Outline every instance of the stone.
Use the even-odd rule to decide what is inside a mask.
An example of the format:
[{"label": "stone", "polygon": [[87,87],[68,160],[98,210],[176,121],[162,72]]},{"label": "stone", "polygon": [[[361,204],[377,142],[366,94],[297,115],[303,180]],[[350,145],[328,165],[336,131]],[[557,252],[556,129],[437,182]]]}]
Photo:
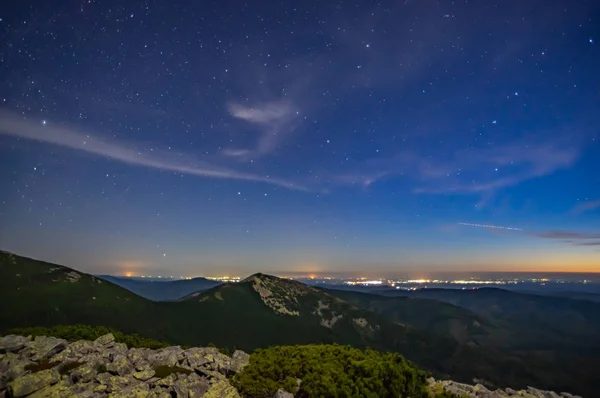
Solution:
[{"label": "stone", "polygon": [[128,398],[144,398],[148,396],[149,392],[149,386],[146,384],[139,384],[126,387],[117,392],[109,394],[109,397]]},{"label": "stone", "polygon": [[86,383],[92,381],[96,377],[98,373],[97,369],[99,365],[95,362],[88,362],[72,370],[70,374],[70,378],[73,383]]},{"label": "stone", "polygon": [[2,361],[0,361],[0,374],[5,375],[8,379],[12,380],[17,378],[26,373],[25,367],[32,363],[29,359],[14,353],[7,353]]},{"label": "stone", "polygon": [[121,376],[123,376],[131,373],[133,369],[133,366],[126,356],[121,354],[117,354],[114,358],[112,362],[111,362],[106,365],[106,369],[111,373]]},{"label": "stone", "polygon": [[199,381],[192,383],[188,383],[188,392],[189,398],[193,398],[204,397],[210,386],[210,383],[206,380],[201,380],[203,381]]},{"label": "stone", "polygon": [[82,396],[72,391],[70,385],[61,380],[57,383],[51,386],[47,386],[33,393],[26,398],[73,398]]},{"label": "stone", "polygon": [[249,354],[239,350],[236,350],[233,354],[228,368],[234,372],[238,372],[242,370],[243,368],[249,364]]},{"label": "stone", "polygon": [[294,398],[294,395],[282,389],[278,389],[274,396],[274,398]]},{"label": "stone", "polygon": [[133,373],[133,377],[134,377],[139,380],[144,381],[151,379],[155,374],[155,371],[151,369],[147,370],[140,371]]},{"label": "stone", "polygon": [[189,398],[188,389],[188,384],[187,379],[183,378],[179,378],[173,385],[173,390],[178,398]]},{"label": "stone", "polygon": [[43,388],[54,384],[60,381],[60,375],[58,371],[54,369],[49,369],[38,372],[25,375],[14,380],[8,384],[11,395],[16,398],[28,395]]},{"label": "stone", "polygon": [[18,352],[26,346],[28,345],[31,339],[27,337],[15,335],[8,335],[6,336],[0,337],[0,353],[4,354],[8,352]]},{"label": "stone", "polygon": [[114,345],[115,341],[115,339],[112,333],[109,333],[104,335],[97,338],[94,342],[97,346],[108,347],[110,347]]},{"label": "stone", "polygon": [[184,364],[186,363],[192,368],[198,368],[204,365],[210,361],[204,356],[204,350],[200,348],[191,348],[184,351]]},{"label": "stone", "polygon": [[177,379],[175,374],[170,374],[170,375],[161,379],[156,382],[156,385],[163,387],[172,387]]},{"label": "stone", "polygon": [[66,340],[60,339],[53,337],[38,336],[28,345],[27,350],[31,355],[31,361],[39,361],[44,359],[48,359],[66,348],[68,343]]},{"label": "stone", "polygon": [[203,398],[239,398],[240,396],[237,390],[230,384],[224,380],[219,380],[212,384],[211,384],[209,388],[203,396]]},{"label": "stone", "polygon": [[148,361],[151,365],[153,367],[163,366],[167,366],[172,367],[178,365],[178,356],[180,348],[178,346],[179,350],[173,349],[162,349],[155,353],[148,356]]}]

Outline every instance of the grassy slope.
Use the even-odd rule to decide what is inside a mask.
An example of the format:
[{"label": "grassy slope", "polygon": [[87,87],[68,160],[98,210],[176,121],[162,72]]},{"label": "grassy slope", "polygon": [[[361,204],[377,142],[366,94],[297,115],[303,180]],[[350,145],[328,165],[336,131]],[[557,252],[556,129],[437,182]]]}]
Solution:
[{"label": "grassy slope", "polygon": [[[571,387],[546,371],[543,366],[525,369],[520,361],[510,359],[503,355],[458,344],[451,338],[395,323],[373,313],[296,282],[292,286],[309,289],[309,293],[301,295],[290,305],[301,314],[296,316],[278,314],[266,306],[249,282],[220,286],[179,302],[152,302],[110,283],[80,272],[78,281],[69,281],[71,269],[17,256],[0,254],[0,302],[12,304],[0,311],[0,331],[14,327],[81,323],[106,326],[175,344],[202,345],[213,343],[218,346],[248,350],[278,344],[336,343],[399,352],[418,364],[441,375],[446,374],[454,379],[468,381],[473,377],[479,377],[501,385],[524,386],[528,384],[546,388],[567,388],[572,391],[584,391]],[[329,319],[333,313],[344,315],[330,329],[320,325],[321,317],[314,314],[318,301],[329,305],[321,312]],[[369,327],[357,327],[353,319],[364,318]],[[287,290],[287,282],[276,282]]]}]

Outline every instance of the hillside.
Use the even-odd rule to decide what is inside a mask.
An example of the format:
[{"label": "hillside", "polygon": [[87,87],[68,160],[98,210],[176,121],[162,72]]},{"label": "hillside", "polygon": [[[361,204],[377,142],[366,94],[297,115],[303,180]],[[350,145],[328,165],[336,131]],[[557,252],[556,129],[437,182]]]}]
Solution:
[{"label": "hillside", "polygon": [[155,301],[169,301],[178,300],[186,296],[195,292],[202,291],[220,285],[222,282],[215,281],[200,277],[187,280],[163,281],[147,281],[109,275],[96,275],[100,278],[125,288],[145,298]]},{"label": "hillside", "polygon": [[554,351],[558,348],[566,353],[600,354],[600,303],[584,300],[511,291],[496,288],[462,289],[424,289],[399,293],[403,296],[412,298],[433,299],[461,307],[487,319],[505,332],[490,335],[489,344],[501,347],[523,348],[543,350],[550,349]]},{"label": "hillside", "polygon": [[105,326],[174,344],[191,345],[210,345],[252,351],[257,348],[279,345],[323,343],[345,344],[360,348],[369,347],[385,351],[397,352],[440,377],[469,382],[475,377],[500,386],[524,387],[530,385],[546,389],[586,393],[595,387],[593,380],[582,379],[576,374],[542,363],[530,364],[496,351],[486,350],[459,343],[453,338],[395,322],[315,288],[293,281],[260,274],[253,275],[240,283],[222,285],[175,302],[156,302],[145,299],[107,281],[64,267],[5,253],[0,255],[0,302],[12,304],[0,313],[0,332],[16,327],[82,323]]},{"label": "hillside", "polygon": [[329,294],[397,322],[450,337],[460,343],[471,344],[479,346],[491,335],[499,331],[497,327],[487,319],[468,310],[451,304],[430,299],[426,299],[402,297],[385,297],[380,295],[344,290],[326,290]]}]

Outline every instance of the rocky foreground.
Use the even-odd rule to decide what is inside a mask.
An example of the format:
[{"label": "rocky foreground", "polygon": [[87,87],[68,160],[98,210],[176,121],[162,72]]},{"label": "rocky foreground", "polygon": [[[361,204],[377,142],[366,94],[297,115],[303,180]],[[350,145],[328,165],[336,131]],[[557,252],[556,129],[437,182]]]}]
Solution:
[{"label": "rocky foreground", "polygon": [[125,344],[116,343],[112,334],[108,334],[93,341],[81,341],[72,342],[52,337],[27,337],[11,335],[0,338],[0,397],[140,397],[239,397],[237,390],[228,382],[226,376],[239,371],[248,363],[248,354],[236,350],[231,357],[223,355],[215,348],[192,348],[185,350],[177,346],[155,350],[138,348],[128,348]]},{"label": "rocky foreground", "polygon": [[433,394],[445,391],[459,397],[480,398],[501,398],[512,397],[535,398],[582,398],[565,392],[558,394],[556,392],[540,390],[529,386],[526,390],[514,390],[510,388],[502,389],[490,390],[481,384],[471,385],[447,380],[439,381],[429,377],[428,382],[430,390]]},{"label": "rocky foreground", "polygon": [[[235,351],[231,357],[221,354],[215,347],[183,349],[177,346],[154,350],[143,348],[129,348],[124,344],[116,342],[111,333],[92,341],[83,340],[72,342],[57,338],[39,336],[35,338],[12,335],[0,337],[0,398],[11,397],[51,398],[74,397],[183,397],[187,398],[200,397],[239,397],[238,391],[228,382],[227,377],[240,371],[249,363],[249,355],[241,351]],[[489,390],[481,384],[470,385],[448,381],[438,381],[431,378],[427,381],[432,395],[445,391],[461,397],[488,398],[520,397],[529,398],[580,398],[567,393],[558,394],[531,388],[519,391],[509,389]],[[279,389],[274,398],[292,398],[292,394]]]}]

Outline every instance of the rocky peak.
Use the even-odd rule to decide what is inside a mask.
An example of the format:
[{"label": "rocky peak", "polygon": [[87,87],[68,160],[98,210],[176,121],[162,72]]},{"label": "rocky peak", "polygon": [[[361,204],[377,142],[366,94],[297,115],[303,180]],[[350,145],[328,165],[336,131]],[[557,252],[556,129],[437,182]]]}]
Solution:
[{"label": "rocky peak", "polygon": [[300,315],[299,309],[300,309],[299,297],[317,291],[311,287],[296,281],[259,273],[257,273],[246,278],[241,282],[251,284],[252,288],[258,293],[265,304],[274,311],[281,314],[296,316]]}]

